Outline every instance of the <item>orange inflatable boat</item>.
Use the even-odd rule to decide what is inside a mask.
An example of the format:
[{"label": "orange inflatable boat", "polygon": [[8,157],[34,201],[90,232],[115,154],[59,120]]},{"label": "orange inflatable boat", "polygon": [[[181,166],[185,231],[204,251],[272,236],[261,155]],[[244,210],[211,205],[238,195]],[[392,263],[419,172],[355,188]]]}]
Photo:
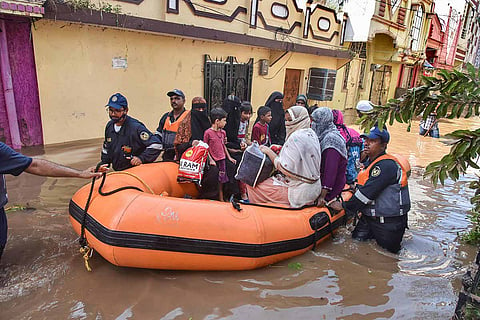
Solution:
[{"label": "orange inflatable boat", "polygon": [[[120,266],[159,269],[192,270],[242,270],[260,268],[303,253],[329,237],[344,221],[344,211],[332,215],[326,208],[310,207],[300,209],[284,208],[267,205],[243,204],[194,199],[198,194],[194,183],[176,183],[178,165],[171,162],[160,162],[140,166],[107,175],[103,188],[103,193],[125,186],[136,186],[138,190],[128,189],[104,196],[99,193],[100,181],[96,180],[88,211],[84,211],[91,185],[84,186],[72,198],[69,208],[71,222],[76,232],[81,234],[81,224],[85,226],[85,236],[89,246],[111,263]],[[344,197],[350,197],[350,192],[345,192]]]}]

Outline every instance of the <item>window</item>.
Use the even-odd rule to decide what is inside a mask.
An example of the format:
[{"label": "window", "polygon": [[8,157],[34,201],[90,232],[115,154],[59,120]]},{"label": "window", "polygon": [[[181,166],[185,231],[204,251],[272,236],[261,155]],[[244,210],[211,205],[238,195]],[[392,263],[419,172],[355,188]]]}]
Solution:
[{"label": "window", "polygon": [[466,18],[465,19],[462,30],[461,34],[461,38],[464,39],[466,39],[467,34],[469,27],[470,26],[472,25],[471,22],[473,18],[473,11],[470,6],[467,6],[467,12],[465,15]]},{"label": "window", "polygon": [[350,45],[350,50],[357,54],[360,57],[358,58],[362,58],[366,59],[366,42],[352,42]]},{"label": "window", "polygon": [[392,16],[393,17],[398,9],[400,5],[401,0],[391,0],[391,4]]},{"label": "window", "polygon": [[333,97],[335,83],[336,77],[336,70],[325,69],[321,68],[311,68],[309,71],[309,79],[307,95],[309,99],[321,101],[332,101]]},{"label": "window", "polygon": [[342,85],[343,90],[347,90],[348,88],[348,81],[350,69],[350,62],[345,65],[345,69],[343,83],[343,87]]},{"label": "window", "polygon": [[411,66],[404,65],[403,68],[402,78],[400,83],[400,87],[406,89],[410,88],[410,84],[412,79],[413,71],[413,67]]},{"label": "window", "polygon": [[419,5],[415,11],[414,10],[414,15],[412,23],[411,31],[410,35],[412,40],[411,45],[411,49],[415,51],[419,50],[420,44],[420,35],[422,26],[423,18],[423,7]]}]

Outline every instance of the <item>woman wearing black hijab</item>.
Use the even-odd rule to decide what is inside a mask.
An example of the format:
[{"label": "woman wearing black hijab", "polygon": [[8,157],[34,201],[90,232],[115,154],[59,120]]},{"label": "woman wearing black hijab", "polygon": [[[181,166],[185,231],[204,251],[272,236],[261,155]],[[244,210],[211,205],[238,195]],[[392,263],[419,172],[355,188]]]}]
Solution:
[{"label": "woman wearing black hijab", "polygon": [[204,133],[211,125],[208,115],[207,105],[206,100],[202,97],[194,97],[192,100],[192,109],[188,115],[180,123],[174,143],[176,154],[176,159],[178,160],[186,149],[192,146],[192,142],[195,140],[202,140]]},{"label": "woman wearing black hijab", "polygon": [[[265,104],[265,105],[271,109],[272,119],[269,125],[269,130],[272,144],[283,145],[285,141],[286,134],[285,121],[285,112],[283,108],[283,93],[276,91],[270,95]],[[256,123],[259,119],[257,117]]]},{"label": "woman wearing black hijab", "polygon": [[[227,112],[227,122],[224,130],[226,131],[227,139],[227,143],[226,145],[228,149],[241,149],[238,134],[241,113],[240,110],[241,102],[239,98],[232,94],[225,99],[222,105],[222,109]],[[241,159],[242,153],[231,153],[231,156],[238,162],[235,164],[227,160],[227,174],[229,181],[224,186],[224,195],[228,198],[232,195],[236,195],[238,199],[240,191],[238,187],[238,182],[235,178],[236,171]]]},{"label": "woman wearing black hijab", "polygon": [[239,98],[233,95],[229,95],[225,100],[222,105],[222,109],[227,112],[227,121],[226,125],[224,129],[227,135],[227,148],[240,149],[240,142],[237,138],[240,121],[241,112],[240,111],[241,102]]}]

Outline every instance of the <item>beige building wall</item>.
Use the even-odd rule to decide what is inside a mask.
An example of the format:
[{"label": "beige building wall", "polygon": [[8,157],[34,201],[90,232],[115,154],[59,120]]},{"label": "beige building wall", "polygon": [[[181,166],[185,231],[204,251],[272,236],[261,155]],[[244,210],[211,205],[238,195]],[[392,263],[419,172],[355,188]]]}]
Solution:
[{"label": "beige building wall", "polygon": [[[155,131],[161,114],[170,110],[169,101],[165,93],[174,88],[180,88],[186,93],[188,107],[193,96],[203,96],[204,75],[203,70],[204,54],[224,59],[228,56],[235,56],[239,62],[247,62],[249,58],[254,58],[254,66],[252,92],[252,102],[254,109],[263,104],[271,92],[283,89],[286,68],[304,70],[304,79],[299,88],[306,92],[308,70],[312,67],[334,69],[339,68],[337,59],[307,54],[290,52],[269,69],[268,76],[258,76],[258,59],[270,59],[270,50],[241,45],[173,37],[50,20],[41,20],[36,22],[32,31],[34,46],[45,144],[59,143],[76,140],[102,137],[108,116],[104,107],[110,95],[119,91],[127,97],[130,109],[128,114],[143,122],[151,131]],[[114,69],[111,62],[115,58],[127,59],[127,69]],[[332,105],[332,101],[323,105]]]}]

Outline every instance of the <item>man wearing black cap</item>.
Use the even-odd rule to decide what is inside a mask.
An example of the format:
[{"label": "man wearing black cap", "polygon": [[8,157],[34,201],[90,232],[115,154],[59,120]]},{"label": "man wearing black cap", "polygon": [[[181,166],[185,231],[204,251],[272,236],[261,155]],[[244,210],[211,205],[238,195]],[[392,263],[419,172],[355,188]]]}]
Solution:
[{"label": "man wearing black cap", "polygon": [[377,127],[373,127],[368,134],[361,135],[365,140],[365,152],[368,157],[369,166],[358,174],[357,190],[350,200],[342,204],[348,215],[361,215],[352,234],[353,239],[362,240],[375,239],[380,246],[394,253],[399,251],[404,232],[407,227],[407,214],[410,209],[410,200],[407,179],[407,169],[393,156],[386,153],[387,145],[391,137],[386,129],[381,130]]},{"label": "man wearing black cap", "polygon": [[160,137],[163,144],[164,152],[162,156],[163,160],[174,160],[175,156],[175,152],[174,143],[176,134],[178,130],[179,125],[188,113],[186,111],[185,106],[185,95],[181,90],[177,89],[173,89],[166,94],[169,96],[172,109],[172,111],[166,113],[160,118],[159,125],[155,133],[157,135]]},{"label": "man wearing black cap", "polygon": [[106,126],[105,133],[105,139],[102,150],[101,161],[106,164],[112,164],[114,170],[122,170],[145,163],[150,163],[156,160],[159,155],[162,148],[161,140],[158,136],[154,135],[139,121],[127,115],[128,111],[128,105],[127,100],[121,93],[116,93],[110,97],[107,105],[110,119]]}]

